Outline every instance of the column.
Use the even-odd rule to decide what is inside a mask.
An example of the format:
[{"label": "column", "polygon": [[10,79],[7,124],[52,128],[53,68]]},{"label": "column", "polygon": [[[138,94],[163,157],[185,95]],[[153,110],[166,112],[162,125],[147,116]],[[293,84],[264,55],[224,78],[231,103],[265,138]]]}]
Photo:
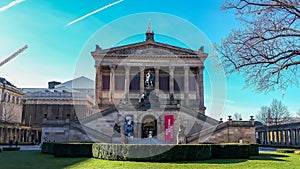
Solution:
[{"label": "column", "polygon": [[125,69],[125,81],[124,86],[125,84],[124,89],[124,97],[126,102],[128,101],[129,97],[129,93],[130,79],[130,66],[126,66],[124,67]]},{"label": "column", "polygon": [[295,130],[293,129],[291,129],[291,144],[294,145],[295,145]]},{"label": "column", "polygon": [[197,78],[197,83],[198,81],[197,87],[198,85],[199,99],[199,111],[200,109],[203,114],[205,113],[205,109],[206,109],[204,105],[204,91],[203,78],[203,74],[204,66],[200,66],[202,67],[199,67],[197,73],[198,73]]},{"label": "column", "polygon": [[285,145],[289,145],[289,134],[288,130],[285,130]]},{"label": "column", "polygon": [[96,103],[95,104],[97,105],[101,105],[102,103],[102,96],[103,82],[103,78],[102,80],[103,74],[103,70],[101,66],[97,67],[96,66],[96,70],[95,85],[96,85],[95,88],[95,96],[96,100],[95,98]]},{"label": "column", "polygon": [[280,144],[284,144],[284,135],[283,132],[285,131],[280,130]]},{"label": "column", "polygon": [[4,128],[0,127],[0,144],[2,142],[3,136],[3,129]]},{"label": "column", "polygon": [[266,140],[267,142],[265,143],[270,144],[270,133],[267,129],[266,136],[267,139]]},{"label": "column", "polygon": [[110,65],[110,70],[111,68],[110,73],[110,85],[109,96],[109,100],[110,104],[114,104],[114,99],[115,83],[115,70],[116,66],[114,65]]},{"label": "column", "polygon": [[144,93],[144,75],[145,67],[143,66],[138,67],[140,68],[140,94]]},{"label": "column", "polygon": [[22,138],[21,131],[23,129],[20,128],[18,131],[18,141],[21,142],[22,140],[22,139],[21,136]]},{"label": "column", "polygon": [[189,75],[190,67],[188,66],[184,66],[184,102],[185,106],[188,106],[189,104]]},{"label": "column", "polygon": [[174,66],[170,66],[169,69],[169,92],[170,94],[174,94],[174,71],[175,67]]},{"label": "column", "polygon": [[159,94],[159,71],[160,67],[158,66],[156,66],[155,69],[155,93],[158,94]]},{"label": "column", "polygon": [[16,139],[17,135],[17,128],[14,128],[14,133],[13,138],[14,136],[16,140],[17,138]]},{"label": "column", "polygon": [[296,129],[296,145],[299,145],[299,140],[300,142],[299,137],[299,129]]},{"label": "column", "polygon": [[39,137],[39,131],[37,129],[36,132],[35,138],[32,139],[40,138]]}]

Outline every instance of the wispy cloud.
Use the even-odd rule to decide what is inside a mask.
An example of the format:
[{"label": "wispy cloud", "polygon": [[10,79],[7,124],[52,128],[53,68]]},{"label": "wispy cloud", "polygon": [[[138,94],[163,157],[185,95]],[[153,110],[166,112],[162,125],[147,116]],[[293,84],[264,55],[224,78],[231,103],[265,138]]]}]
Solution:
[{"label": "wispy cloud", "polygon": [[113,3],[107,5],[94,11],[87,14],[83,16],[68,23],[66,26],[69,26],[86,18],[105,9],[115,5],[122,2],[123,1],[125,0],[120,0],[118,1],[117,1]]},{"label": "wispy cloud", "polygon": [[25,1],[26,0],[15,0],[11,2],[7,5],[0,8],[0,12],[2,12],[16,5]]},{"label": "wispy cloud", "polygon": [[226,99],[225,102],[231,104],[235,104],[237,102],[233,100]]}]

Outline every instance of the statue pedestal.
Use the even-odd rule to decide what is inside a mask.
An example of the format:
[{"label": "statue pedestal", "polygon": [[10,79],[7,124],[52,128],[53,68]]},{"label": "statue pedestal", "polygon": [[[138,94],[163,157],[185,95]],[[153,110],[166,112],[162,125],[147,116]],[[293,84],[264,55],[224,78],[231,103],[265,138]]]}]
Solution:
[{"label": "statue pedestal", "polygon": [[122,144],[123,143],[121,137],[112,137],[112,143],[118,144]]}]

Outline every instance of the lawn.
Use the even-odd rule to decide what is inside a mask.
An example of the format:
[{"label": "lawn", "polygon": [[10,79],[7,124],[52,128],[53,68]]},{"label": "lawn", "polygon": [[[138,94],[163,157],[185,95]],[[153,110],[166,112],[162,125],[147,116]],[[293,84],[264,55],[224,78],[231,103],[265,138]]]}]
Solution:
[{"label": "lawn", "polygon": [[230,159],[224,160],[220,159],[216,160],[209,160],[194,162],[161,163],[130,162],[110,161],[88,158],[56,158],[51,155],[42,154],[38,151],[19,151],[15,152],[0,152],[0,168],[7,169],[61,169],[65,168],[72,169],[80,169],[84,168],[91,169],[95,168],[108,169],[122,169],[126,168],[133,169],[159,169],[163,168],[168,169],[189,169],[193,168],[194,169],[198,168],[205,169],[257,169],[299,169],[300,165],[300,156],[293,154],[265,153],[261,153],[260,156],[252,157],[248,160],[242,159]]}]

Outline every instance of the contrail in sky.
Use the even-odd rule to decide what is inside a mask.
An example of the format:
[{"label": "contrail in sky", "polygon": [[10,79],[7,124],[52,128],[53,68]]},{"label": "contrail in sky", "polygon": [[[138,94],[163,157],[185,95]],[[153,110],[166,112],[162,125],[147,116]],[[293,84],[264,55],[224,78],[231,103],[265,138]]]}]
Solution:
[{"label": "contrail in sky", "polygon": [[26,0],[15,0],[11,2],[7,5],[0,8],[0,12],[2,12],[16,5],[25,1]]},{"label": "contrail in sky", "polygon": [[88,17],[105,9],[115,5],[125,0],[120,0],[118,1],[117,1],[113,3],[107,5],[94,11],[83,16],[68,23],[66,26],[69,26]]}]

